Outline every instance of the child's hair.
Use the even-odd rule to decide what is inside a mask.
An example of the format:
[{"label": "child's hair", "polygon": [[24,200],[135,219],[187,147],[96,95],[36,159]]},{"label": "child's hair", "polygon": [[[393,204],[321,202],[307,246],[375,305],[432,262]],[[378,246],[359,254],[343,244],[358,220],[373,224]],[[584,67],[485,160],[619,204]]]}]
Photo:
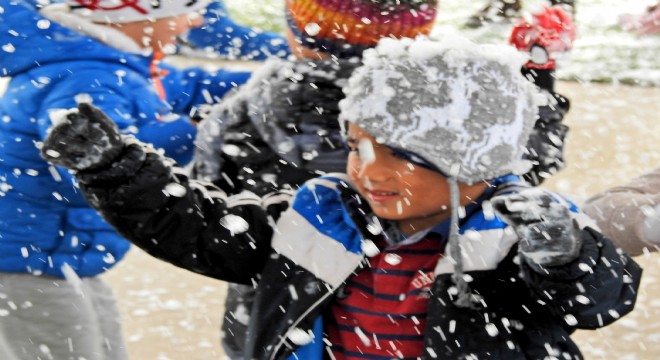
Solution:
[{"label": "child's hair", "polygon": [[426,38],[396,40],[386,38],[374,49],[365,52],[362,66],[356,70],[345,89],[346,97],[340,104],[340,124],[349,121],[363,128],[381,143],[398,150],[413,153],[446,176],[470,184],[525,170],[524,164],[519,163],[537,116],[537,107],[534,100],[536,89],[521,74],[519,69],[525,58],[509,46],[479,45],[462,38],[449,38],[439,41]]},{"label": "child's hair", "polygon": [[360,55],[364,50],[375,46],[381,38],[388,37],[396,38],[409,37],[414,37],[421,34],[429,34],[435,21],[437,8],[437,0],[286,0],[286,11],[287,23],[296,40],[306,47],[315,50],[332,54],[340,58],[346,58]]},{"label": "child's hair", "polygon": [[478,45],[463,38],[446,38],[439,42],[422,37],[415,39],[383,39],[375,49],[367,50],[363,55],[363,65],[355,71],[344,89],[347,97],[340,102],[340,124],[353,123],[372,135],[378,142],[406,155],[407,160],[435,170],[446,176],[450,187],[451,211],[451,225],[447,250],[455,265],[453,278],[458,291],[455,305],[468,308],[472,303],[469,287],[463,275],[463,256],[458,241],[458,209],[460,205],[459,182],[473,184],[512,173],[525,171],[529,166],[525,166],[521,159],[537,115],[537,107],[534,100],[535,87],[521,75],[520,68],[525,60],[514,48],[494,45]]},{"label": "child's hair", "polygon": [[81,15],[93,22],[108,23],[122,23],[147,20],[151,20],[182,15],[206,8],[212,0],[198,0],[194,1],[182,0],[161,0],[157,1],[149,0],[64,0],[74,13]]}]

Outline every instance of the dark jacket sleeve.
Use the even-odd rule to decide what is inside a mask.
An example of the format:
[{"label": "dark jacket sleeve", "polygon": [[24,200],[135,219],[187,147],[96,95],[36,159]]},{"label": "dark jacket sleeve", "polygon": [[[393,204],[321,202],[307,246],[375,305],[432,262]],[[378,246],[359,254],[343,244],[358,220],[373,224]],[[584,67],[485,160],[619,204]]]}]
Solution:
[{"label": "dark jacket sleeve", "polygon": [[578,231],[583,243],[580,256],[568,265],[535,269],[522,264],[524,279],[540,300],[548,304],[548,309],[564,320],[567,326],[584,329],[596,329],[607,325],[633,310],[641,278],[642,270],[628,255],[620,251],[606,238],[592,228],[586,227]]},{"label": "dark jacket sleeve", "polygon": [[[270,242],[273,231],[271,225],[273,221],[263,200],[249,194],[229,197],[211,184],[188,179],[181,169],[172,166],[168,160],[137,143],[126,147],[124,153],[110,168],[95,172],[77,173],[83,192],[89,203],[103,215],[105,219],[125,237],[151,255],[185,269],[208,276],[233,282],[250,284],[262,269],[270,253]],[[287,200],[285,196],[277,199],[284,204]],[[273,207],[287,207],[273,202]]]},{"label": "dark jacket sleeve", "polygon": [[523,174],[523,178],[532,185],[538,185],[548,178],[565,168],[564,149],[564,142],[569,130],[568,126],[563,123],[563,119],[570,107],[568,99],[556,93],[547,93],[549,105],[544,105],[539,107],[539,116],[530,135],[527,145],[527,152],[524,157],[531,162],[532,167],[527,173]]}]

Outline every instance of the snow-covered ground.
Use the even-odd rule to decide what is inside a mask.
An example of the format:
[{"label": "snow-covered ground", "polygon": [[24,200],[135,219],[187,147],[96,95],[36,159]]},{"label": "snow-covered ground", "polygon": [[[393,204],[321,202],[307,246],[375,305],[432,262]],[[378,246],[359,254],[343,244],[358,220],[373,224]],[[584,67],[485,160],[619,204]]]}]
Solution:
[{"label": "snow-covered ground", "polygon": [[[624,31],[618,25],[619,16],[628,13],[642,13],[648,5],[654,4],[657,0],[576,0],[577,4],[576,22],[577,26],[577,38],[574,49],[569,58],[564,61],[558,72],[559,78],[582,81],[613,82],[660,86],[660,34],[654,36],[640,37]],[[486,1],[440,0],[440,9],[434,34],[441,35],[459,32],[466,36],[479,41],[496,42],[506,42],[511,28],[510,24],[495,24],[475,30],[463,28],[463,25],[468,17],[483,7]],[[240,0],[226,0],[232,14],[243,22],[275,31],[282,31],[284,24],[282,17],[283,1],[279,0],[248,1]],[[526,9],[534,9],[543,0],[521,0]]]}]

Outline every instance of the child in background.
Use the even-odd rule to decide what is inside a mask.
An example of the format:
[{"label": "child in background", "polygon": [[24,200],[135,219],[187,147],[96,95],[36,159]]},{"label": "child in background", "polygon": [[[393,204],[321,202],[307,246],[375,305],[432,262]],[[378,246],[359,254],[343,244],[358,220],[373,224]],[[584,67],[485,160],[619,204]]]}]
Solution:
[{"label": "child in background", "polygon": [[641,36],[650,36],[660,34],[660,1],[655,4],[648,6],[644,12],[640,14],[624,14],[620,16],[619,21],[620,24],[623,29]]},{"label": "child in background", "polygon": [[[376,45],[380,38],[412,36],[429,33],[436,17],[436,0],[402,0],[397,4],[382,1],[342,0],[331,2],[315,0],[286,0],[287,36],[295,59],[288,61],[273,59],[256,71],[249,82],[225,98],[200,125],[196,143],[197,147],[194,162],[194,177],[212,181],[228,194],[237,194],[243,191],[249,191],[261,196],[299,188],[305,181],[325,173],[343,171],[346,167],[346,157],[337,117],[339,112],[338,103],[343,97],[342,89],[351,73],[358,65],[363,51]],[[227,355],[234,360],[242,359],[246,328],[255,290],[252,285],[229,284],[222,330],[222,344]]]},{"label": "child in background", "polygon": [[622,185],[611,188],[594,195],[585,202],[584,211],[594,219],[602,230],[614,243],[633,256],[641,255],[647,252],[657,252],[660,248],[660,166]]},{"label": "child in background", "polygon": [[194,68],[179,70],[161,63],[161,56],[174,47],[176,37],[201,23],[201,16],[196,12],[204,9],[208,2],[160,1],[68,1],[41,7],[42,1],[0,0],[0,76],[9,77],[8,87],[0,100],[0,261],[0,344],[0,358],[4,360],[25,359],[127,359],[119,317],[112,291],[99,276],[122,260],[130,245],[85,202],[68,171],[51,166],[41,158],[37,147],[43,140],[50,125],[49,111],[74,107],[78,101],[92,102],[106,113],[123,131],[152,144],[183,165],[191,160],[196,128],[189,116],[197,106],[221,97],[233,87],[248,80],[249,73],[222,71],[213,74]]},{"label": "child in background", "polygon": [[536,116],[533,86],[520,75],[516,52],[509,48],[473,44],[462,38],[441,41],[384,39],[375,49],[365,51],[363,65],[352,74],[340,109],[349,151],[347,174],[330,174],[307,183],[297,193],[289,209],[279,215],[271,211],[283,199],[225,195],[210,183],[189,179],[173,164],[134,139],[123,137],[103,113],[84,103],[57,118],[42,148],[42,155],[53,163],[74,170],[88,201],[124,235],[154,256],[191,271],[224,280],[256,285],[257,292],[248,329],[245,359],[323,359],[411,358],[436,359],[495,358],[499,359],[582,358],[570,335],[576,328],[593,329],[606,326],[633,309],[642,269],[589,225],[588,219],[559,195],[531,188],[514,176]]},{"label": "child in background", "polygon": [[[510,20],[519,17],[523,8],[520,0],[489,0],[484,8],[473,15],[466,22],[465,26],[471,28],[478,28],[487,23],[496,23]],[[545,1],[548,5],[555,6],[560,6],[566,11],[574,16],[575,14],[576,0],[551,0]]]},{"label": "child in background", "polygon": [[539,8],[529,16],[516,19],[508,42],[522,52],[529,55],[529,59],[521,69],[523,75],[538,87],[545,100],[539,106],[539,117],[530,136],[529,142],[527,146],[528,150],[525,156],[532,163],[532,169],[523,175],[524,179],[532,185],[538,185],[565,167],[564,154],[564,142],[569,129],[562,121],[570,108],[570,100],[555,91],[557,58],[566,56],[572,48],[576,34],[572,15],[559,6]]}]

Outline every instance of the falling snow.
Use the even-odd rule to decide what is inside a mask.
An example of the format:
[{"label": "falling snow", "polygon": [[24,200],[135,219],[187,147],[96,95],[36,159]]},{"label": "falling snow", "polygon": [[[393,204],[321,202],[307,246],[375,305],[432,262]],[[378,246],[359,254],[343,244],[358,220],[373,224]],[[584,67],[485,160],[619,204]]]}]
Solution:
[{"label": "falling snow", "polygon": [[[604,0],[578,0],[578,39],[571,57],[561,64],[558,74],[560,78],[579,81],[559,83],[558,90],[572,99],[572,109],[566,121],[571,128],[567,144],[567,168],[543,185],[548,188],[566,193],[579,202],[595,192],[622,182],[660,164],[660,154],[657,150],[660,134],[657,125],[659,88],[633,88],[617,86],[616,82],[660,86],[660,67],[656,57],[660,48],[660,37],[639,38],[617,30],[616,20],[620,12],[638,12],[654,1],[626,0],[617,2],[616,7]],[[181,359],[192,360],[223,357],[218,342],[220,320],[225,289],[222,283],[178,269],[150,257],[139,250],[133,250],[125,260],[105,276],[116,290],[124,317],[124,329],[132,357],[138,359]],[[637,259],[646,270],[635,311],[611,326],[595,332],[578,332],[575,337],[587,359],[615,359],[638,360],[653,359],[660,351],[660,277],[660,255],[643,255]],[[459,23],[481,6],[481,2],[467,2],[456,0],[443,0],[436,33],[460,31],[474,39],[503,39],[507,31],[477,30],[458,30]],[[280,12],[279,1],[277,5],[258,5],[266,8],[264,19],[251,17],[256,25],[266,24]],[[247,231],[247,222],[242,219],[223,218],[223,226],[236,233]],[[251,10],[243,0],[231,0],[227,3],[241,15]],[[76,286],[80,280],[71,269],[63,269],[70,283]],[[166,191],[173,196],[184,196],[174,183]],[[14,45],[0,44],[0,51],[11,53],[15,51]],[[568,313],[563,319],[569,326],[577,320]],[[50,21],[42,20],[37,26],[42,29],[50,27]],[[576,303],[588,304],[590,299],[577,296]],[[378,250],[367,246],[364,253],[375,254]],[[612,82],[616,84],[598,85],[587,81]],[[432,348],[426,348],[432,358],[437,356]],[[42,353],[47,354],[51,351],[42,344]],[[7,315],[7,310],[0,308],[0,317]],[[299,341],[305,340],[310,336],[303,332]],[[60,178],[53,168],[51,176]],[[489,334],[497,329],[486,327]],[[389,95],[388,89],[383,89],[384,95]],[[307,32],[319,31],[310,27]],[[5,124],[12,120],[2,118]]]}]

